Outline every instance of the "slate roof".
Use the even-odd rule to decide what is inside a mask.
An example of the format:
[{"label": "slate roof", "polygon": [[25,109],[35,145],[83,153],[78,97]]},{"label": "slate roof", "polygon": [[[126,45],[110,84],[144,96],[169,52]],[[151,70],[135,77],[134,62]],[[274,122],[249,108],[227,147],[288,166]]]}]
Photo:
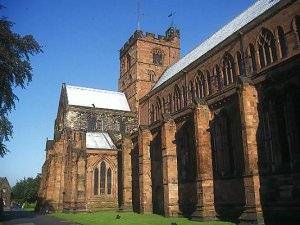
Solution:
[{"label": "slate roof", "polygon": [[251,6],[246,10],[218,31],[209,38],[194,49],[166,70],[155,85],[152,90],[156,89],[158,87],[172,77],[184,69],[189,65],[198,59],[206,53],[224,41],[229,37],[238,31],[252,21],[281,1],[282,0],[258,0]]},{"label": "slate roof", "polygon": [[93,149],[101,149],[112,150],[117,149],[113,142],[108,133],[104,132],[103,133],[99,132],[87,132],[86,135],[86,148]]},{"label": "slate roof", "polygon": [[68,85],[66,85],[66,89],[68,104],[71,105],[78,106],[91,107],[107,109],[126,111],[130,111],[130,109],[126,98],[124,94],[125,93],[104,90],[88,88]]}]

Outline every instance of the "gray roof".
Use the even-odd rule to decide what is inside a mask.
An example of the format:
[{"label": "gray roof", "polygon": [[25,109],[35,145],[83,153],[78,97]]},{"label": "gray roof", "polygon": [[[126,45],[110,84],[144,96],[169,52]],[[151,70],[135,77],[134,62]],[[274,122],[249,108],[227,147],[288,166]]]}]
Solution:
[{"label": "gray roof", "polygon": [[104,90],[90,88],[67,85],[66,86],[66,90],[68,102],[69,105],[89,107],[93,107],[97,108],[117,110],[126,111],[130,111],[130,110],[126,97],[124,93]]},{"label": "gray roof", "polygon": [[158,87],[172,77],[184,69],[189,65],[211,50],[219,44],[238,31],[252,21],[261,15],[269,9],[281,1],[282,0],[258,0],[250,7],[222,28],[201,44],[186,55],[181,59],[166,70],[155,85],[152,90]]},{"label": "gray roof", "polygon": [[86,135],[86,148],[91,149],[99,149],[112,150],[116,149],[116,147],[113,142],[111,138],[108,133],[104,132],[87,132]]}]

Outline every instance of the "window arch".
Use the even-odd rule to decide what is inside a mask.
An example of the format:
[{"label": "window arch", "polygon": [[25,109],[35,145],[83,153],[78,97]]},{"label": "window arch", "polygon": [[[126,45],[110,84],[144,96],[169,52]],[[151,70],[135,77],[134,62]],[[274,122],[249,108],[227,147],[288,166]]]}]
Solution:
[{"label": "window arch", "polygon": [[200,98],[200,79],[198,75],[195,77],[195,83],[194,81],[195,85],[195,97]]},{"label": "window arch", "polygon": [[244,75],[243,72],[243,61],[242,56],[240,51],[237,51],[236,55],[238,67],[238,74],[240,75]]},{"label": "window arch", "polygon": [[107,193],[109,196],[112,192],[112,172],[110,168],[108,168],[107,173]]},{"label": "window arch", "polygon": [[105,188],[106,184],[105,186],[106,174],[106,165],[104,161],[102,163],[101,161],[100,168],[100,194],[104,194],[105,192]]},{"label": "window arch", "polygon": [[234,59],[230,53],[225,53],[225,55],[223,57],[223,66],[224,84],[227,85],[233,83],[235,79],[236,74],[235,71],[235,66]]},{"label": "window arch", "polygon": [[250,44],[249,47],[249,54],[250,58],[251,62],[250,60],[251,65],[251,69],[252,71],[250,72],[255,72],[257,69],[256,61],[255,48],[253,44]]},{"label": "window arch", "polygon": [[205,86],[206,80],[203,73],[200,71],[198,71],[199,81],[199,97],[201,98],[205,97],[206,93],[206,84]]},{"label": "window arch", "polygon": [[279,43],[281,56],[282,58],[287,56],[288,50],[285,34],[283,28],[280,26],[278,26],[277,29],[278,41]]},{"label": "window arch", "polygon": [[162,98],[163,106],[162,104],[163,113],[166,113],[167,111],[167,103],[165,98]]},{"label": "window arch", "polygon": [[94,170],[94,195],[98,195],[99,193],[99,170],[97,166]]},{"label": "window arch", "polygon": [[156,75],[154,71],[152,70],[150,70],[148,71],[149,79],[152,83],[153,82],[156,80]]},{"label": "window arch", "polygon": [[157,97],[154,112],[155,116],[154,114],[155,121],[160,119],[162,115],[161,112],[161,107],[162,109],[161,105],[161,101],[159,97]]},{"label": "window arch", "polygon": [[154,49],[152,53],[153,55],[153,63],[156,65],[163,65],[163,55],[162,51],[158,49]]},{"label": "window arch", "polygon": [[183,107],[187,106],[187,96],[186,87],[184,86],[182,86],[182,105]]},{"label": "window arch", "polygon": [[176,111],[180,109],[181,109],[181,92],[178,86],[176,85],[175,84],[174,91],[174,111]]},{"label": "window arch", "polygon": [[298,14],[294,19],[293,24],[293,28],[297,37],[298,45],[300,44],[300,17]]},{"label": "window arch", "polygon": [[189,98],[190,102],[194,102],[193,101],[195,97],[194,86],[192,81],[190,81],[189,84]]},{"label": "window arch", "polygon": [[275,39],[272,32],[269,30],[265,28],[263,28],[259,37],[258,42],[258,48],[260,64],[261,68],[266,66],[272,63],[277,60],[276,47],[275,43]]},{"label": "window arch", "polygon": [[94,192],[93,190],[94,195],[102,195],[106,194],[108,195],[112,194],[112,179],[113,181],[112,174],[112,170],[105,161],[103,161],[97,165],[94,169],[94,180],[93,178],[94,186]]},{"label": "window arch", "polygon": [[217,65],[216,64],[214,71],[215,80],[217,88],[217,90],[220,90],[222,87],[222,81],[220,67]]},{"label": "window arch", "polygon": [[209,72],[207,69],[206,73],[207,79],[207,95],[211,94],[212,92],[212,80]]},{"label": "window arch", "polygon": [[169,97],[169,112],[172,113],[173,111],[173,106],[172,95],[170,92]]}]

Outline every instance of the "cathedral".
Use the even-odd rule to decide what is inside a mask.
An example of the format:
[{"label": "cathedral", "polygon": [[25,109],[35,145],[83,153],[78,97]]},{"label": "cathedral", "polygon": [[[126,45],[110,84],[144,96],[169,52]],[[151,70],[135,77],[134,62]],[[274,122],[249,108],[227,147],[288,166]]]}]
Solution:
[{"label": "cathedral", "polygon": [[39,192],[39,207],[60,211],[83,211],[116,210],[159,214],[168,217],[182,216],[201,221],[222,219],[243,224],[268,224],[271,219],[289,218],[300,213],[300,27],[300,0],[258,0],[247,9],[185,56],[180,57],[180,31],[172,26],[162,35],[136,30],[120,50],[120,74],[118,82],[118,92],[62,84],[58,110],[54,128],[54,139],[46,141],[46,159],[42,169],[42,179]]}]

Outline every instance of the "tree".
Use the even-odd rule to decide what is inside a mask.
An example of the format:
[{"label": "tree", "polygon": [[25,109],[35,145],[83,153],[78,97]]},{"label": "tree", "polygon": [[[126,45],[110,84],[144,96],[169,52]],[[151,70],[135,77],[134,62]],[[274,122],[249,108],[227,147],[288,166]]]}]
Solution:
[{"label": "tree", "polygon": [[23,202],[33,203],[37,200],[39,187],[41,178],[41,174],[39,174],[34,178],[31,177],[27,178],[22,179],[24,180],[17,181],[16,185],[12,187],[12,199],[17,202],[22,204]]},{"label": "tree", "polygon": [[[18,99],[14,92],[14,88],[18,87],[25,88],[32,79],[32,68],[30,62],[30,56],[43,52],[42,51],[41,47],[32,35],[20,35],[12,31],[13,23],[3,16],[0,19],[0,157],[3,157],[8,151],[4,142],[9,141],[12,135],[13,127],[7,116],[15,107],[15,103]],[[4,7],[0,5],[0,10],[3,10]]]}]

